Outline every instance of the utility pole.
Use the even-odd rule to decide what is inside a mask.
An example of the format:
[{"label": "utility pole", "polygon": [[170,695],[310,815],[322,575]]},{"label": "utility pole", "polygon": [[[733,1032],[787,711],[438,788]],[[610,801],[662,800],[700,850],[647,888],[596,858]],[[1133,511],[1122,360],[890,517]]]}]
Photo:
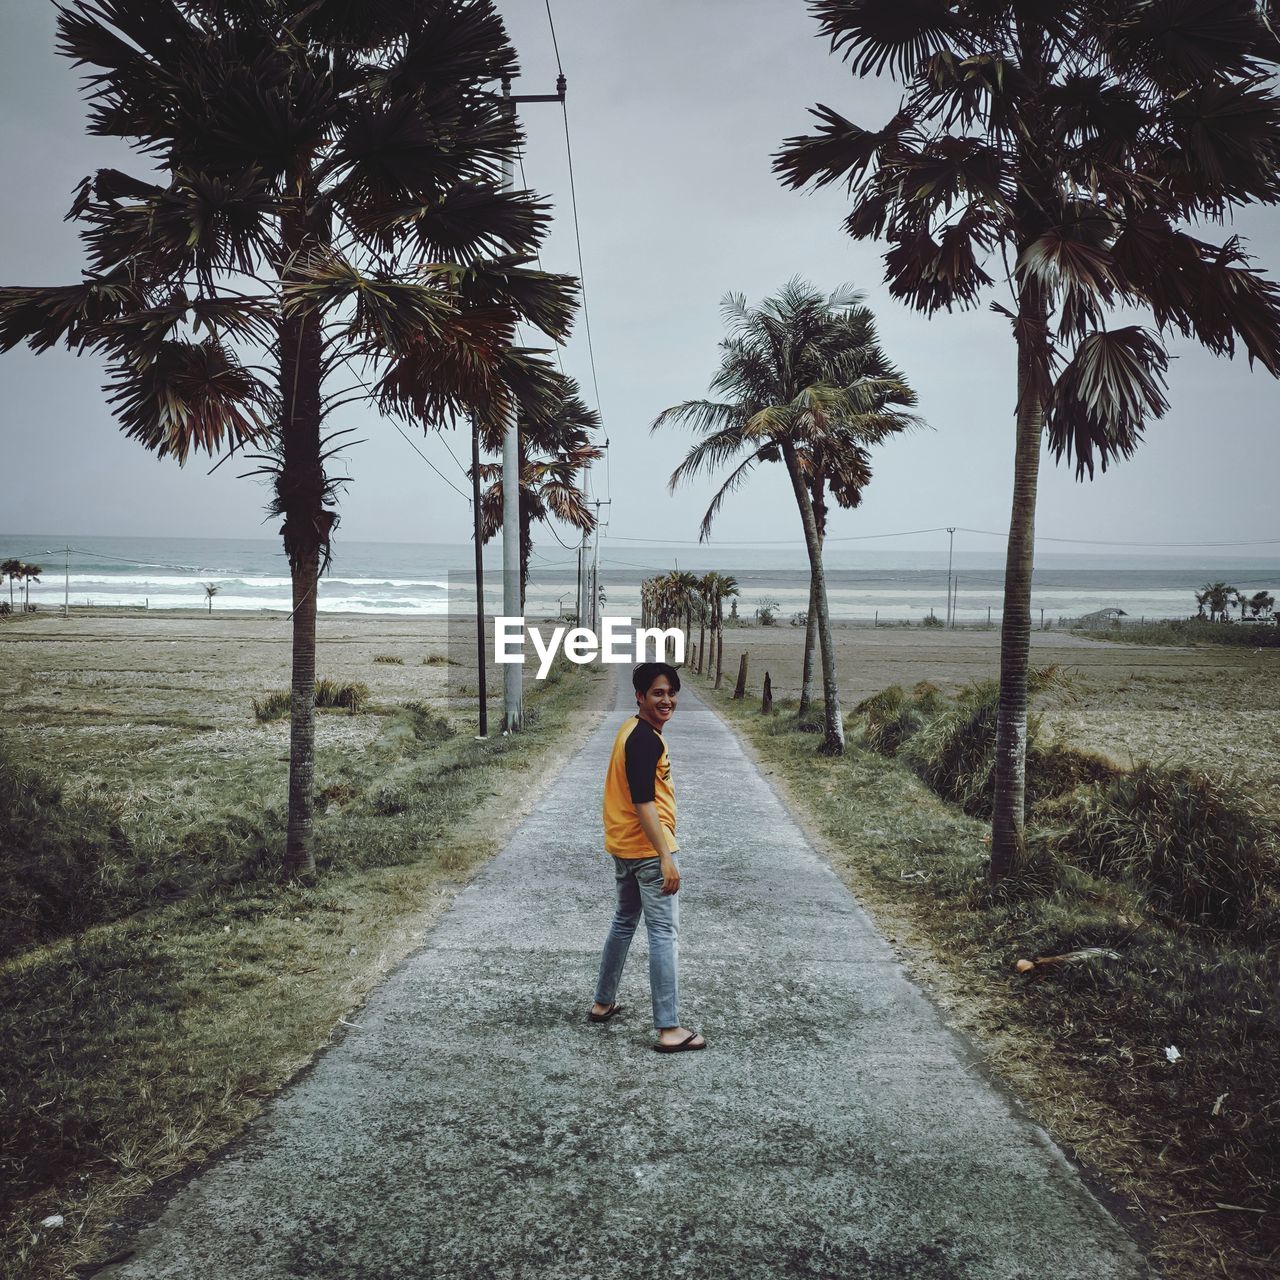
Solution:
[{"label": "utility pole", "polygon": [[595,520],[593,532],[593,541],[592,562],[589,573],[590,591],[589,617],[591,629],[598,634],[600,621],[599,596],[599,544],[600,510],[601,506],[610,505],[609,500],[595,499],[594,503],[595,509]]},{"label": "utility pole", "polygon": [[[520,533],[519,500],[520,490],[518,416],[513,405],[509,409],[504,427],[502,473],[503,479],[503,614],[508,617],[524,617],[520,595]],[[523,717],[523,667],[518,662],[504,665],[504,702],[503,733],[514,733],[520,730]],[[565,103],[566,79],[561,74],[557,79],[557,93],[549,95],[512,95],[508,78],[502,80],[502,101],[514,124],[517,104],[537,102]],[[505,193],[514,189],[514,155],[507,152],[502,161],[502,188]]]},{"label": "utility pole", "polygon": [[473,416],[471,425],[472,447],[472,468],[473,533],[475,564],[476,615],[477,671],[478,681],[478,738],[487,738],[487,659],[485,641],[481,499],[479,469],[480,464],[479,425]]},{"label": "utility pole", "polygon": [[952,624],[952,557],[955,527],[947,527],[949,537],[948,572],[947,579],[947,625],[949,629]]}]

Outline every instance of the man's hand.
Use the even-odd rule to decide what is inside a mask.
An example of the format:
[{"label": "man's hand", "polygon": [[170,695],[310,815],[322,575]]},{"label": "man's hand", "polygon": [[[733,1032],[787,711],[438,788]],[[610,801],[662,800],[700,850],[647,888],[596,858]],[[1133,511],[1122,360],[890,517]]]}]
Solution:
[{"label": "man's hand", "polygon": [[663,853],[660,857],[660,867],[663,877],[663,887],[662,891],[664,895],[673,895],[678,892],[680,885],[680,875],[673,856],[669,853]]}]

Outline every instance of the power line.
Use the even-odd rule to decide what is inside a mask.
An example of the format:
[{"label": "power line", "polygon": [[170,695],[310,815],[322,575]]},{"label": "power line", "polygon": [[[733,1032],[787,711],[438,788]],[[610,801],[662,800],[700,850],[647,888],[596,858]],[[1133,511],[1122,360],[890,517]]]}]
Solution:
[{"label": "power line", "polygon": [[558,73],[563,76],[563,70],[560,60],[560,56],[550,4],[550,0],[546,0],[546,10],[548,18],[551,36],[557,64]]},{"label": "power line", "polygon": [[[1188,548],[1280,545],[1280,538],[1248,540],[1196,542],[1140,542],[1117,540],[1066,538],[1047,536],[1043,536],[1036,534],[1036,541],[1090,545],[1161,548]],[[1000,537],[1008,537],[1007,532],[981,530],[961,527],[959,531],[976,534]]]},{"label": "power line", "polygon": [[[384,414],[397,431],[431,470],[470,505],[472,500],[471,496],[452,482],[418,447],[402,428],[393,413]],[[341,358],[357,381],[372,398],[376,395],[355,369],[346,355],[342,353]],[[445,442],[446,450],[464,476],[469,475]]]}]

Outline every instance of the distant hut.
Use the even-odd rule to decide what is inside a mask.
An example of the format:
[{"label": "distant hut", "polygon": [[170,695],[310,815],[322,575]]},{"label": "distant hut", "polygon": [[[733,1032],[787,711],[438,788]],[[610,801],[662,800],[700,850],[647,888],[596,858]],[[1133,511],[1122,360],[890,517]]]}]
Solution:
[{"label": "distant hut", "polygon": [[1124,609],[1113,607],[1109,607],[1083,615],[1079,620],[1079,625],[1090,627],[1098,627],[1109,624],[1118,626],[1120,617],[1129,616]]}]

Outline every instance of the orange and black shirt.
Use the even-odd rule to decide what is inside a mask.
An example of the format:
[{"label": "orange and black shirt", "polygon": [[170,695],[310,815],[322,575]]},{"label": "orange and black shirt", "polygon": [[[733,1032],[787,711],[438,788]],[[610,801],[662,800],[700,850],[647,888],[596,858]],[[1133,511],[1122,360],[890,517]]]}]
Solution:
[{"label": "orange and black shirt", "polygon": [[631,859],[654,857],[656,852],[643,830],[634,808],[636,804],[655,801],[660,821],[670,837],[671,847],[675,850],[676,803],[667,746],[662,734],[637,714],[621,726],[615,739],[605,778],[603,812],[606,851],[616,857]]}]

